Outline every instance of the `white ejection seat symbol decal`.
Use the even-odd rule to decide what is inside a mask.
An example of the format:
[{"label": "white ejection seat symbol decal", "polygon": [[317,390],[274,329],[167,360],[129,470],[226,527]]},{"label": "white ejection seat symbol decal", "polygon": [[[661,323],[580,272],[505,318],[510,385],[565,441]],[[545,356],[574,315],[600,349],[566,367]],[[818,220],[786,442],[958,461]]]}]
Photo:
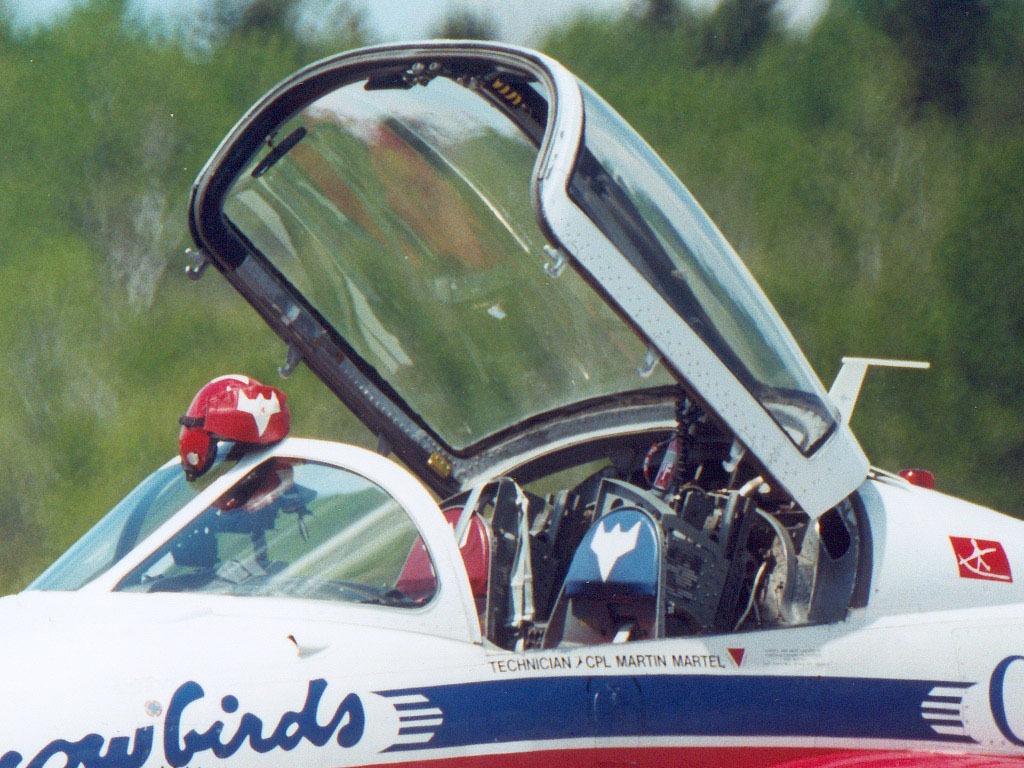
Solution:
[{"label": "white ejection seat symbol decal", "polygon": [[254,399],[249,399],[243,392],[239,391],[237,407],[239,411],[248,412],[253,416],[260,437],[262,437],[272,415],[279,413],[281,409],[276,393],[272,393],[268,398],[258,394]]},{"label": "white ejection seat symbol decal", "polygon": [[625,554],[634,550],[636,545],[641,523],[637,521],[635,525],[627,531],[623,531],[621,524],[617,523],[612,528],[606,528],[603,522],[599,524],[591,543],[590,547],[596,556],[603,581],[607,581],[611,571],[619,559]]},{"label": "white ejection seat symbol decal", "polygon": [[973,550],[967,557],[958,557],[959,564],[976,574],[990,578],[1009,580],[1009,576],[992,572],[992,567],[984,560],[985,556],[998,551],[997,547],[991,547],[986,549],[982,549],[975,538],[970,540]]}]

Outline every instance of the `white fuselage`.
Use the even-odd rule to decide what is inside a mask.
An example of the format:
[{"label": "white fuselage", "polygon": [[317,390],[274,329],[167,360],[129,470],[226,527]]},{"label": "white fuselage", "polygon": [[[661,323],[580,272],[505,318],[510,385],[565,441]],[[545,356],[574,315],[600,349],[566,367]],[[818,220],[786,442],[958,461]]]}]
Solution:
[{"label": "white fuselage", "polygon": [[[676,638],[515,653],[480,644],[373,625],[381,607],[341,606],[318,601],[197,595],[27,592],[0,600],[0,621],[5,637],[0,665],[5,694],[0,702],[1,768],[200,766],[343,766],[504,755],[503,764],[564,763],[566,751],[603,750],[647,765],[693,753],[712,764],[730,750],[741,749],[737,764],[766,764],[825,755],[866,749],[903,752],[1024,755],[1024,612],[1018,575],[1024,576],[1024,525],[1012,519],[883,477],[866,482],[861,491],[872,527],[873,565],[869,600],[840,623],[704,637]],[[963,577],[949,537],[1000,542],[1013,579]]]}]

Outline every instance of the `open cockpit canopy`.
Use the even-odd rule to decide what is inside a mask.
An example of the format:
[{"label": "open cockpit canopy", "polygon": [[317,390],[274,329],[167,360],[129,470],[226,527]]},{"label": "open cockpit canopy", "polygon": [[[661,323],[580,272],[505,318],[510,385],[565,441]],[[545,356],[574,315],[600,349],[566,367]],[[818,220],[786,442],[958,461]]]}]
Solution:
[{"label": "open cockpit canopy", "polygon": [[866,476],[866,459],[775,311],[709,218],[659,158],[609,106],[556,62],[533,52],[494,44],[442,42],[372,48],[313,64],[273,90],[236,126],[200,175],[193,192],[191,225],[197,244],[307,365],[427,483],[450,492],[537,455],[617,432],[670,429],[682,390],[712,413],[810,515],[818,515],[852,491]]}]

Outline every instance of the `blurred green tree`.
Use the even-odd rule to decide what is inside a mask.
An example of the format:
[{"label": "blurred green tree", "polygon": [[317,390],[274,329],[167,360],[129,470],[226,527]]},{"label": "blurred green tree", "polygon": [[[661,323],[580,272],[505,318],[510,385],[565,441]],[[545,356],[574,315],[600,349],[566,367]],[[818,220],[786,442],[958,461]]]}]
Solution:
[{"label": "blurred green tree", "polygon": [[[271,381],[284,349],[227,287],[214,279],[191,285],[184,278],[185,214],[190,182],[236,118],[269,86],[314,58],[360,42],[355,28],[340,24],[331,40],[303,40],[288,16],[258,28],[211,36],[193,26],[143,27],[124,0],[95,0],[77,5],[49,26],[16,30],[0,15],[0,124],[6,155],[0,171],[0,293],[0,366],[7,374],[0,400],[0,436],[6,447],[0,475],[6,493],[0,508],[0,592],[21,587],[90,525],[147,472],[174,452],[175,422],[199,384],[232,369]],[[357,428],[311,376],[299,371],[288,386],[311,420],[296,431],[359,440]]]},{"label": "blurred green tree", "polygon": [[465,7],[460,7],[446,15],[441,25],[434,33],[434,37],[445,39],[494,40],[498,38],[498,30],[493,21]]},{"label": "blurred green tree", "polygon": [[725,62],[738,63],[755,54],[763,45],[775,27],[774,12],[777,0],[723,0],[709,15],[705,21],[702,46],[704,59],[709,62],[720,63]]},{"label": "blurred green tree", "polygon": [[992,0],[866,0],[864,7],[868,13],[895,42],[913,68],[911,100],[917,115],[925,104],[934,104],[950,114],[961,114],[969,104],[966,76],[968,67],[976,61],[988,31]]},{"label": "blurred green tree", "polygon": [[[942,104],[933,119],[908,120],[903,98],[917,71],[907,47],[873,15],[872,2],[913,10],[899,0],[836,0],[818,27],[798,36],[777,28],[765,5],[743,9],[755,19],[753,40],[725,46],[723,60],[745,66],[698,66],[705,40],[685,5],[682,25],[657,28],[639,18],[583,17],[559,28],[544,48],[582,76],[629,119],[685,181],[736,246],[827,382],[843,354],[931,359],[932,372],[869,376],[853,424],[872,461],[893,469],[915,464],[935,469],[942,489],[1024,516],[1018,469],[1024,458],[1022,325],[1024,228],[1024,4],[1016,0],[948,2],[945,8],[980,8],[988,20],[973,32],[951,29],[935,38],[975,65],[935,56],[953,68],[969,108],[950,121]],[[305,0],[300,7],[338,11],[311,36],[283,0],[269,0],[247,23],[237,2],[207,46],[126,23],[124,0],[91,0],[47,28],[14,31],[0,18],[0,126],[5,142],[0,174],[0,367],[8,373],[0,392],[0,436],[6,449],[0,472],[0,591],[21,587],[154,466],[175,452],[176,420],[202,382],[235,370],[270,381],[285,349],[216,275],[188,284],[181,275],[188,238],[183,217],[190,183],[223,134],[261,93],[299,66],[363,40],[342,0]],[[296,434],[373,443],[308,371],[300,369],[288,383]],[[494,35],[492,29],[449,30],[458,37]]]},{"label": "blurred green tree", "polygon": [[965,384],[955,417],[963,426],[959,434],[973,436],[974,470],[1002,494],[1019,494],[1020,469],[1024,461],[1024,411],[1021,407],[1024,377],[1024,271],[1021,267],[1024,246],[1024,138],[1019,131],[988,151],[973,169],[949,228],[936,250],[936,261],[946,289],[953,341],[950,361]]},{"label": "blurred green tree", "polygon": [[648,0],[644,3],[641,15],[642,21],[646,26],[657,29],[672,29],[678,26],[683,16],[684,12],[678,0]]}]

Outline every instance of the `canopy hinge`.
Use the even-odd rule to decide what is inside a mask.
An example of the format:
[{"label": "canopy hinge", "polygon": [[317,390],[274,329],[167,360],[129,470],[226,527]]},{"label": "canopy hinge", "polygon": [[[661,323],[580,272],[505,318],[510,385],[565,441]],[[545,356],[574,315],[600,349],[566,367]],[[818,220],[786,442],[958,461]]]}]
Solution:
[{"label": "canopy hinge", "polygon": [[277,372],[282,378],[286,378],[290,377],[297,367],[302,361],[302,356],[298,347],[293,344],[289,344],[284,364],[278,367]]},{"label": "canopy hinge", "polygon": [[185,267],[185,272],[187,277],[192,280],[196,280],[200,279],[205,271],[210,266],[211,261],[208,255],[201,249],[186,248],[185,255],[193,262]]}]

